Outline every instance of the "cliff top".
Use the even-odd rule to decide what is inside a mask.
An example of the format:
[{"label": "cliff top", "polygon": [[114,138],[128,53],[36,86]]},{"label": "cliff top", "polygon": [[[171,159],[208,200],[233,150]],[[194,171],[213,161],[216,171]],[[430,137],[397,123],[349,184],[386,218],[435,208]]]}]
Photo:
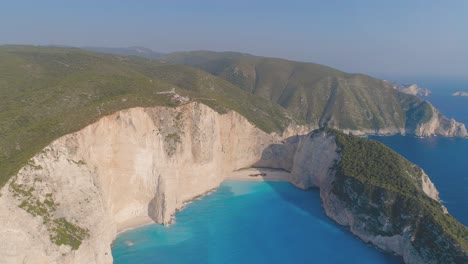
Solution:
[{"label": "cliff top", "polygon": [[[430,104],[416,97],[398,92],[385,82],[363,75],[345,73],[322,65],[259,57],[237,53],[218,53],[208,52],[173,54],[162,60],[153,60],[132,56],[104,54],[73,48],[29,46],[0,46],[0,96],[2,100],[0,107],[0,187],[13,175],[36,153],[56,138],[80,129],[104,116],[120,110],[135,107],[165,106],[173,107],[190,102],[201,102],[221,113],[231,110],[238,112],[265,132],[281,132],[291,124],[305,124],[311,127],[328,126],[343,129],[370,131],[390,130],[395,132],[405,128],[412,128],[430,119],[433,115]],[[186,62],[196,62],[198,68],[167,62],[179,56]]]},{"label": "cliff top", "polygon": [[235,110],[244,116],[258,127],[267,132],[282,131],[292,120],[284,109],[261,97],[250,95],[234,85],[200,70],[181,65],[170,65],[162,62],[135,57],[126,57],[96,53],[74,48],[22,46],[0,46],[0,97],[2,102],[0,106],[0,187],[36,153],[40,151],[48,144],[58,137],[74,132],[96,121],[101,117],[123,109],[135,107],[163,106],[172,107],[189,102],[201,102],[220,112]]}]

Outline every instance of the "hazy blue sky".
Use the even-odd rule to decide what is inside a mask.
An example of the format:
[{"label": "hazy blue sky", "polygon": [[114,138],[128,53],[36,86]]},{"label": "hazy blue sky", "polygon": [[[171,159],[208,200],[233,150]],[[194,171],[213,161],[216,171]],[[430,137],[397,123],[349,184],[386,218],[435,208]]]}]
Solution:
[{"label": "hazy blue sky", "polygon": [[394,0],[388,1],[366,0],[341,0],[268,1],[240,0],[235,1],[219,0],[124,1],[94,0],[66,1],[31,0],[2,0],[0,4],[0,44],[59,44],[77,46],[107,46],[111,47],[144,46],[162,52],[203,49],[220,51],[229,50],[321,63],[352,72],[360,72],[381,76],[428,76],[468,79],[468,1]]}]

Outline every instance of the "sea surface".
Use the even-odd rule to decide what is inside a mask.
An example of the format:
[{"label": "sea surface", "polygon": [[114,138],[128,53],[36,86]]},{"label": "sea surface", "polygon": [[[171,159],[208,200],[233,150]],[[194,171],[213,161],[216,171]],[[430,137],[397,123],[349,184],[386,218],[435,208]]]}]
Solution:
[{"label": "sea surface", "polygon": [[[372,136],[371,138],[382,142],[412,162],[420,166],[429,176],[435,185],[439,192],[439,196],[451,214],[464,225],[468,225],[468,139],[458,138],[430,137],[432,138],[419,138],[411,136]],[[428,87],[436,93],[426,98],[429,101],[446,116],[463,123],[468,127],[468,97],[456,97],[450,96],[450,93],[439,86],[430,86]],[[466,85],[468,89],[468,82]]]},{"label": "sea surface", "polygon": [[122,233],[113,244],[112,251],[115,264],[138,263],[217,263],[227,264],[252,263],[377,263],[401,263],[400,258],[388,255],[354,237],[349,231],[327,218],[322,207],[318,190],[302,191],[285,182],[262,182],[226,181],[213,193],[193,202],[176,214],[175,223],[169,226],[149,225]]}]

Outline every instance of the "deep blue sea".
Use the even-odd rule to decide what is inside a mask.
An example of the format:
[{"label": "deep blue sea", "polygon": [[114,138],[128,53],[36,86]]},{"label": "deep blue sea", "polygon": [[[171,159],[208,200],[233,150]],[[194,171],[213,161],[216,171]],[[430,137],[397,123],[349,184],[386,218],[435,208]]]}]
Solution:
[{"label": "deep blue sea", "polygon": [[[436,137],[426,138],[418,138],[410,136],[396,136],[382,137],[372,136],[371,138],[382,142],[425,170],[440,192],[439,196],[452,215],[465,225],[468,225],[468,139]],[[449,88],[452,87],[466,87],[468,90],[468,81],[465,86],[459,85],[450,86],[447,91],[436,85],[427,87],[433,91],[433,95],[426,98],[447,117],[454,118],[458,121],[464,123],[468,128],[468,97],[456,97],[450,96],[450,92],[464,89]]]},{"label": "deep blue sea", "polygon": [[389,256],[353,237],[348,230],[339,226],[327,218],[322,208],[318,190],[302,191],[285,182],[256,182],[226,181],[215,192],[191,203],[183,210],[176,214],[176,223],[169,226],[151,225],[128,231],[118,236],[113,245],[112,252],[116,264],[133,263],[217,263],[229,264],[250,263],[359,263],[400,263],[400,258]]},{"label": "deep blue sea", "polygon": [[468,226],[468,139],[435,137],[429,138],[419,138],[407,136],[400,136],[378,137],[372,136],[371,138],[382,142],[422,168],[429,176],[435,185],[439,192],[439,196],[450,213],[462,223]]},{"label": "deep blue sea", "polygon": [[[400,258],[385,254],[352,236],[348,230],[339,226],[327,218],[321,206],[318,190],[303,191],[295,188],[288,183],[276,182],[234,182],[230,181],[222,184],[217,191],[190,204],[183,210],[176,214],[176,223],[168,227],[157,225],[151,225],[128,231],[118,236],[113,245],[112,252],[116,264],[136,263],[269,263],[401,263]],[[384,143],[424,169],[435,184],[446,207],[463,224],[468,225],[468,205],[466,197],[468,193],[468,139],[455,139],[436,137],[423,139],[410,136],[392,136],[388,137],[370,137]],[[421,84],[434,92],[427,99],[446,115],[468,124],[468,97],[451,97],[450,93],[466,86],[459,83],[454,83],[446,89],[431,81],[433,85]]]}]

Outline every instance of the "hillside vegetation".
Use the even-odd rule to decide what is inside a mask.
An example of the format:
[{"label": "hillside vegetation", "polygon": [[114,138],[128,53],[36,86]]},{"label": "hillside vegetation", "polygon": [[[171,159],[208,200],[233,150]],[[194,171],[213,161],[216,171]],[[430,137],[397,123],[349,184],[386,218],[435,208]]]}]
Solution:
[{"label": "hillside vegetation", "polygon": [[200,101],[220,112],[235,110],[265,131],[269,132],[282,130],[291,122],[284,109],[267,100],[257,96],[252,96],[241,89],[221,79],[200,70],[181,65],[169,65],[155,61],[134,57],[126,57],[102,54],[71,48],[20,46],[0,46],[0,186],[4,185],[7,180],[35,154],[56,138],[78,130],[106,115],[124,109],[139,106],[176,106],[180,103],[173,100],[170,94],[157,94],[174,89],[178,94],[189,97],[194,101]]},{"label": "hillside vegetation", "polygon": [[[453,217],[445,212],[440,202],[431,199],[423,192],[422,183],[422,170],[383,144],[376,141],[344,134],[335,130],[326,129],[327,133],[332,133],[335,137],[341,153],[341,158],[336,167],[337,174],[332,191],[346,202],[348,208],[357,215],[357,218],[363,221],[367,232],[384,236],[390,236],[407,233],[414,242],[416,249],[423,251],[430,247],[431,258],[449,263],[463,261],[463,252],[468,252],[468,228],[460,223]],[[386,223],[382,229],[381,219],[388,219]]]},{"label": "hillside vegetation", "polygon": [[137,56],[149,59],[156,59],[160,58],[166,54],[155,52],[152,50],[147,48],[141,47],[136,47],[118,48],[100,47],[86,46],[88,47],[83,47],[83,49],[95,52],[111,54],[127,56]]},{"label": "hillside vegetation", "polygon": [[164,106],[173,107],[185,102],[175,101],[172,94],[160,94],[161,92],[175,90],[177,94],[205,104],[222,113],[229,110],[237,111],[258,127],[267,132],[281,131],[291,123],[305,124],[355,130],[398,132],[394,129],[415,129],[417,125],[430,119],[433,113],[428,103],[416,97],[397,92],[387,83],[367,76],[348,74],[322,65],[259,57],[237,53],[196,52],[174,53],[159,61],[138,57],[96,53],[74,48],[19,46],[0,46],[0,187],[36,153],[53,140],[63,135],[76,131],[106,115],[122,109],[139,106]]},{"label": "hillside vegetation", "polygon": [[373,130],[403,128],[415,129],[416,125],[431,119],[432,113],[429,103],[416,97],[399,92],[388,83],[362,74],[350,74],[319,64],[290,61],[281,59],[260,57],[240,53],[224,52],[195,51],[193,52],[180,52],[167,55],[164,59],[170,62],[195,66],[224,79],[240,87],[248,92],[270,100],[280,105],[308,123],[320,126],[330,126],[342,129],[359,130],[368,129]]}]

